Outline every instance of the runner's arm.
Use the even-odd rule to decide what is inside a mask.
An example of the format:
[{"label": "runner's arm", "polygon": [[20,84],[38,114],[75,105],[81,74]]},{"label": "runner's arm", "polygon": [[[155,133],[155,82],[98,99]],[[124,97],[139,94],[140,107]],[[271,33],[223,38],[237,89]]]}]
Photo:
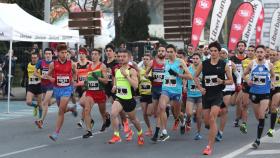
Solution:
[{"label": "runner's arm", "polygon": [[200,85],[200,81],[199,77],[202,71],[202,62],[197,68],[195,73],[194,80],[195,83],[198,89],[201,89],[202,87],[201,83]]},{"label": "runner's arm", "polygon": [[77,82],[77,67],[75,63],[73,62],[71,62],[72,66],[72,73],[73,77],[72,75],[74,83]]},{"label": "runner's arm", "polygon": [[270,70],[271,80],[272,88],[274,88],[275,78],[275,73],[273,69],[273,67],[274,69],[273,64],[270,63],[269,66],[270,66]]},{"label": "runner's arm", "polygon": [[251,62],[244,71],[242,78],[248,83],[249,83],[250,79],[245,77],[250,73],[253,62]]},{"label": "runner's arm", "polygon": [[225,68],[225,70],[227,78],[228,79],[224,80],[224,85],[229,85],[233,84],[232,72],[228,65],[226,65]]},{"label": "runner's arm", "polygon": [[184,60],[181,59],[181,65],[184,71],[184,74],[178,74],[178,77],[185,79],[187,79],[192,80],[193,78],[188,69]]},{"label": "runner's arm", "polygon": [[102,82],[103,84],[107,84],[108,82],[107,69],[105,65],[106,64],[102,64],[101,68],[101,72],[103,76],[104,77],[98,77],[98,80]]},{"label": "runner's arm", "polygon": [[130,75],[125,76],[133,88],[136,89],[138,88],[138,83],[139,85],[137,72],[135,69],[130,69],[129,71],[131,72],[129,73]]}]

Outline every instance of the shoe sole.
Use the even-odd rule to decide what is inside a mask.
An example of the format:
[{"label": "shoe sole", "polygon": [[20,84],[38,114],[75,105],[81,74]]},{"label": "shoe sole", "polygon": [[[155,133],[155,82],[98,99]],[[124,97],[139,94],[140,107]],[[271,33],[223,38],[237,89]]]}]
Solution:
[{"label": "shoe sole", "polygon": [[166,137],[160,141],[165,141],[169,139],[171,137],[169,136]]},{"label": "shoe sole", "polygon": [[50,134],[49,137],[52,141],[56,142],[57,139],[54,139]]},{"label": "shoe sole", "polygon": [[258,148],[258,145],[255,143],[253,143],[252,146],[255,150],[256,149]]}]

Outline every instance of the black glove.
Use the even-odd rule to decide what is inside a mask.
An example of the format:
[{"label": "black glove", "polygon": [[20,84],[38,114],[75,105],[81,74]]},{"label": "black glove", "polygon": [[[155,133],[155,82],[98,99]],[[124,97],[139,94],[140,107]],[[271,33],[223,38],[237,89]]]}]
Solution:
[{"label": "black glove", "polygon": [[178,76],[178,73],[171,69],[168,70],[168,71],[170,75],[177,76]]},{"label": "black glove", "polygon": [[152,80],[153,82],[154,78],[153,76],[149,76],[148,78],[151,82]]},{"label": "black glove", "polygon": [[97,80],[99,76],[95,73],[93,71],[92,76],[92,77],[96,78]]}]

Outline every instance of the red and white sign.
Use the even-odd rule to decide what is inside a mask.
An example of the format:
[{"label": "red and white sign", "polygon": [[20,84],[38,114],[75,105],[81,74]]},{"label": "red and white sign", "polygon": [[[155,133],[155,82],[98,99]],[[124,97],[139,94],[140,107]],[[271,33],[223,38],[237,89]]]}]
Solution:
[{"label": "red and white sign", "polygon": [[203,29],[207,20],[209,13],[212,7],[212,0],[197,0],[196,6],[195,8],[193,21],[192,26],[192,35],[191,42],[194,47],[195,48],[196,48],[199,42],[200,37]]},{"label": "red and white sign", "polygon": [[229,39],[228,45],[228,49],[231,50],[235,50],[237,42],[239,41],[245,28],[249,22],[250,19],[253,14],[254,10],[252,4],[248,2],[243,2],[238,8],[234,16],[231,27]]},{"label": "red and white sign", "polygon": [[259,45],[261,41],[261,37],[262,31],[264,20],[264,8],[262,8],[262,10],[257,22],[256,29],[256,46],[258,46]]}]

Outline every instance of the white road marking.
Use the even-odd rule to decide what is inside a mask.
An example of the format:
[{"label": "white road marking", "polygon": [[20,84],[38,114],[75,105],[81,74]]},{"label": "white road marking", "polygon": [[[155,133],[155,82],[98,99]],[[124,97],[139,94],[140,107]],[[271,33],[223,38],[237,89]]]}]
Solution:
[{"label": "white road marking", "polygon": [[[232,152],[222,157],[223,158],[233,158],[237,156],[251,148],[252,148],[252,141],[251,143],[244,146],[240,148],[239,149]],[[270,138],[267,136],[265,136],[261,138],[261,143],[262,141],[262,140],[266,140]],[[274,133],[277,134],[280,132],[280,129],[279,129]]]},{"label": "white road marking", "polygon": [[257,151],[253,151],[247,154],[248,155],[267,155],[280,154],[280,150],[259,150]]},{"label": "white road marking", "polygon": [[[82,139],[82,136],[76,136],[78,137],[74,137],[67,140],[71,140]],[[93,136],[98,134],[105,133],[107,131],[102,132],[98,131],[91,134],[93,135]]]},{"label": "white road marking", "polygon": [[33,150],[43,148],[49,146],[47,145],[41,145],[39,146],[28,148],[25,149],[12,152],[0,155],[0,158],[9,156],[21,153]]}]

